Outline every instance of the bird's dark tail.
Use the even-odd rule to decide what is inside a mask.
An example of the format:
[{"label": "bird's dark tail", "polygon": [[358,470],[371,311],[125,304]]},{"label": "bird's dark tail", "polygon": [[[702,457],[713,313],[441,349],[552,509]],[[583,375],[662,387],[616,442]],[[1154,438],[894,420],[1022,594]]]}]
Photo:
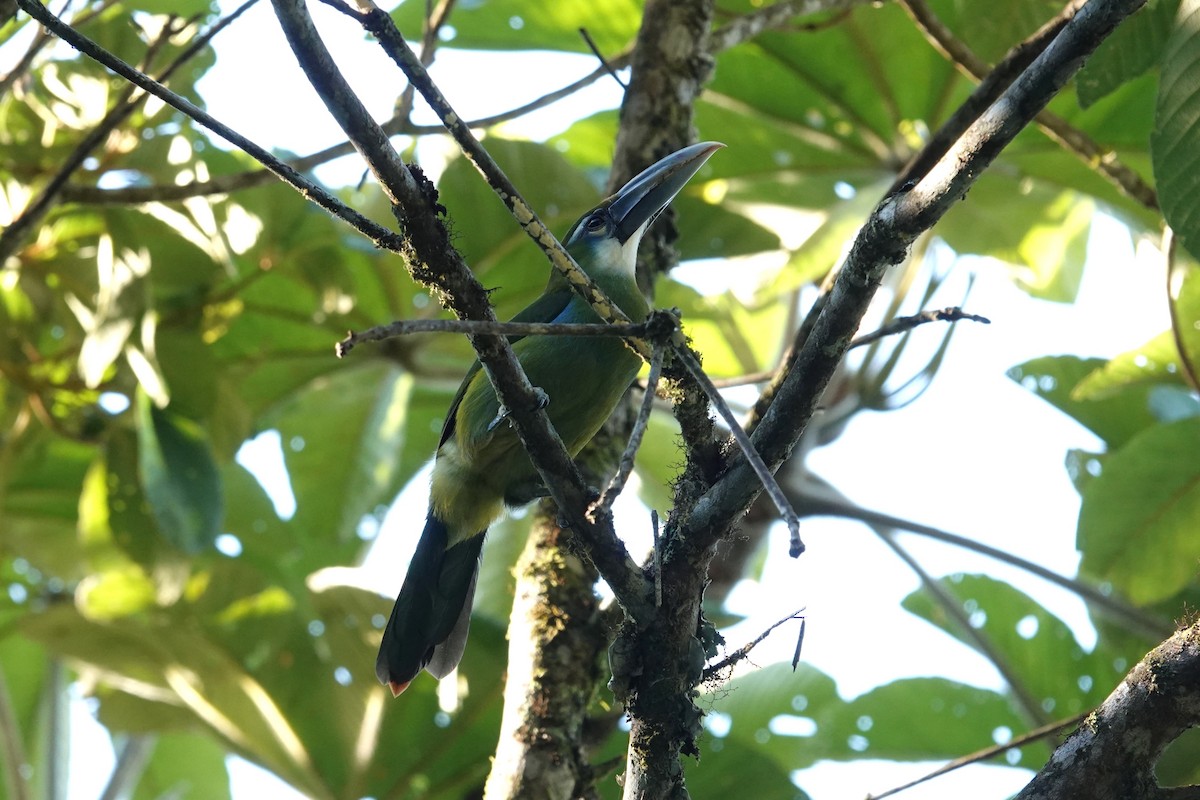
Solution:
[{"label": "bird's dark tail", "polygon": [[445,524],[430,513],[384,632],[376,664],[376,676],[396,695],[400,694],[424,667],[439,679],[452,671],[461,659],[465,646],[484,536],[482,532],[447,549],[448,533]]}]

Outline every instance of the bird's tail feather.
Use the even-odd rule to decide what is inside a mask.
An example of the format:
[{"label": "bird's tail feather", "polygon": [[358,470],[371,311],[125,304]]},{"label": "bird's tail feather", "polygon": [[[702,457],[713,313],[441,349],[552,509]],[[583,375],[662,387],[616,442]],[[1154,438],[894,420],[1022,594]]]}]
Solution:
[{"label": "bird's tail feather", "polygon": [[384,632],[376,664],[376,676],[396,694],[402,692],[423,667],[439,678],[443,677],[457,666],[465,646],[483,539],[483,531],[446,549],[449,534],[444,523],[430,513]]}]

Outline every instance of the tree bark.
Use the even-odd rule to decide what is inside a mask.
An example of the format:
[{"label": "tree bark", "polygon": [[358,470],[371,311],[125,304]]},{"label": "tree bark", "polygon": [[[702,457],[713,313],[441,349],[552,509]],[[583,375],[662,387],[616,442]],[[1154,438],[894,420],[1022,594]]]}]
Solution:
[{"label": "tree bark", "polygon": [[1200,724],[1200,621],[1170,637],[1141,660],[1095,712],[1060,746],[1036,777],[1017,796],[1017,800],[1174,800],[1200,797],[1200,786],[1165,788],[1158,785],[1154,766],[1169,743],[1185,731]]}]

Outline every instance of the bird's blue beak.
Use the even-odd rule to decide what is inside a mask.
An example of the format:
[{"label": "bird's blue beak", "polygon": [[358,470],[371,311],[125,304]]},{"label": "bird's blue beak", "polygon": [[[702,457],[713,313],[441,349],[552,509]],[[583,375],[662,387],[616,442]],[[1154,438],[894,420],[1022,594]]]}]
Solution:
[{"label": "bird's blue beak", "polygon": [[667,206],[714,152],[725,146],[717,142],[702,142],[684,148],[662,159],[646,169],[631,180],[614,195],[608,206],[615,236],[622,245],[633,236],[644,231],[650,222]]}]

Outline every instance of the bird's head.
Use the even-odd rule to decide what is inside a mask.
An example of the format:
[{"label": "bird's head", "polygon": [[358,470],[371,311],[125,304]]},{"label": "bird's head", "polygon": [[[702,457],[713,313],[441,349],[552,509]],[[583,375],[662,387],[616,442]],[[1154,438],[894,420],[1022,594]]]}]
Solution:
[{"label": "bird's head", "polygon": [[667,206],[714,152],[725,145],[715,142],[702,142],[684,148],[658,161],[632,179],[616,193],[582,216],[564,237],[564,245],[583,266],[598,266],[622,271],[630,275],[634,274],[638,246],[643,235],[658,214]]}]

